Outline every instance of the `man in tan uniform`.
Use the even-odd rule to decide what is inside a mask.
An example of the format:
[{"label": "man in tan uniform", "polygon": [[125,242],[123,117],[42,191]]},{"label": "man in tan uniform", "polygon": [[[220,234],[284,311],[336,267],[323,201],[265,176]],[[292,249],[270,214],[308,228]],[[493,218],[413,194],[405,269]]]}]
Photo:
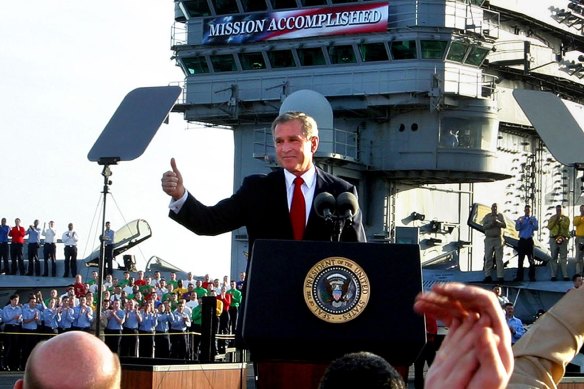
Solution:
[{"label": "man in tan uniform", "polygon": [[471,387],[497,389],[557,388],[565,373],[565,367],[579,351],[584,342],[584,317],[579,310],[574,308],[584,305],[584,289],[580,288],[571,290],[547,312],[540,317],[520,340],[511,349],[510,332],[504,321],[503,313],[494,294],[482,288],[456,283],[434,284],[431,292],[419,295],[416,300],[414,308],[417,312],[434,315],[449,326],[449,330],[426,377],[426,386],[434,389],[465,388]]},{"label": "man in tan uniform", "polygon": [[482,282],[492,282],[491,274],[493,267],[493,255],[495,256],[497,277],[499,284],[504,281],[503,248],[504,242],[503,233],[506,226],[505,220],[502,214],[497,212],[497,204],[493,203],[491,209],[491,213],[485,215],[481,223],[484,228],[485,238],[484,242],[485,250],[484,266],[485,278]]},{"label": "man in tan uniform", "polygon": [[562,205],[556,205],[556,214],[549,219],[547,226],[550,232],[550,242],[551,260],[549,261],[551,273],[551,281],[557,281],[556,275],[559,262],[564,281],[569,281],[567,269],[567,252],[568,242],[570,235],[569,229],[570,221],[568,217],[562,214]]}]

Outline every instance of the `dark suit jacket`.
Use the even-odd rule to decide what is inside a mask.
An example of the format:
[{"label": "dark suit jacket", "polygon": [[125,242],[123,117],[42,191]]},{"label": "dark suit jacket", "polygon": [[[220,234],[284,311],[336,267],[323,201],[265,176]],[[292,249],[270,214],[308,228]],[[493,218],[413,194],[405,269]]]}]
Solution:
[{"label": "dark suit jacket", "polygon": [[[281,168],[266,175],[254,175],[246,177],[236,193],[213,206],[207,206],[198,201],[189,193],[188,198],[178,214],[170,211],[170,217],[198,235],[216,235],[234,230],[243,226],[247,229],[250,252],[256,239],[274,239],[293,240],[293,233],[289,213],[284,173]],[[316,187],[314,197],[323,192],[329,192],[336,198],[340,193],[349,191],[357,196],[356,188],[349,183],[317,168]],[[329,241],[331,236],[331,227],[321,218],[317,214],[312,206],[305,231],[303,240]],[[353,225],[344,229],[340,241],[365,242],[366,238],[362,224],[362,218],[360,210],[355,216]]]}]

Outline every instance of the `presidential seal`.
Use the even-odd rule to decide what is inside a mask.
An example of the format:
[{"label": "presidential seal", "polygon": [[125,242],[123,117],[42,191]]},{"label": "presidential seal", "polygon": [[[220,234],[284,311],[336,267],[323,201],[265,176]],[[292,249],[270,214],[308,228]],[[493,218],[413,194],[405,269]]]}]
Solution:
[{"label": "presidential seal", "polygon": [[344,323],[354,319],[362,313],[367,305],[370,293],[369,280],[365,272],[356,262],[344,257],[328,257],[315,264],[309,271],[304,280],[304,299],[310,311],[321,320],[332,323]]}]

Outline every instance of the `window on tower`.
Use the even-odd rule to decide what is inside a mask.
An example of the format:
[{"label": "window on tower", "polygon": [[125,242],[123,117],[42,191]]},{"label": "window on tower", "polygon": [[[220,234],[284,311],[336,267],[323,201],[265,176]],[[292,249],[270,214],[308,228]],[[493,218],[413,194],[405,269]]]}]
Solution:
[{"label": "window on tower", "polygon": [[328,49],[330,60],[332,64],[338,64],[355,63],[356,59],[354,51],[352,45],[345,45],[341,46],[333,46]]},{"label": "window on tower", "polygon": [[391,43],[391,52],[393,59],[398,60],[413,59],[417,58],[416,40],[408,40],[406,41],[395,41]]},{"label": "window on tower", "polygon": [[181,58],[179,61],[186,75],[192,75],[204,73],[209,73],[209,69],[208,65],[204,56],[199,57],[185,58]]},{"label": "window on tower", "polygon": [[215,72],[229,72],[238,70],[233,56],[234,55],[228,54],[224,55],[211,55],[210,59]]},{"label": "window on tower", "polygon": [[266,69],[266,64],[262,53],[258,52],[252,53],[243,53],[239,54],[240,62],[243,70],[257,70]]},{"label": "window on tower", "polygon": [[312,66],[325,65],[326,63],[324,55],[320,46],[315,48],[303,48],[297,49],[297,51],[301,66]]},{"label": "window on tower", "polygon": [[270,64],[272,69],[281,68],[288,68],[296,66],[293,55],[291,50],[273,50],[267,52]]},{"label": "window on tower", "polygon": [[387,61],[389,59],[386,48],[384,43],[380,42],[378,43],[364,43],[358,45],[359,52],[361,56],[361,60],[364,62]]}]

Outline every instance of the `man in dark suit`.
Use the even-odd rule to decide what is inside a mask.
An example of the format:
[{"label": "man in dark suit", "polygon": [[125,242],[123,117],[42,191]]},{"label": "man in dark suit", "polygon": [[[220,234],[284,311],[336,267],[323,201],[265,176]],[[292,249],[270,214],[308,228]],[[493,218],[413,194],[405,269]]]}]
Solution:
[{"label": "man in dark suit", "polygon": [[[272,124],[272,133],[276,150],[277,160],[282,168],[265,175],[254,175],[246,177],[236,193],[213,206],[204,205],[185,189],[182,177],[173,158],[171,162],[172,170],[164,173],[162,179],[162,189],[172,197],[170,217],[187,228],[199,235],[218,235],[246,225],[250,251],[256,239],[295,239],[290,215],[290,211],[294,189],[294,179],[300,176],[303,180],[301,186],[305,202],[305,227],[300,239],[307,240],[330,240],[332,234],[331,225],[317,215],[312,205],[314,199],[319,193],[329,192],[336,198],[340,193],[349,192],[358,195],[355,186],[314,166],[313,157],[319,145],[318,130],[314,119],[303,113],[289,112],[279,116]],[[353,218],[353,223],[342,231],[341,241],[366,241],[361,214],[359,210]]]},{"label": "man in dark suit", "polygon": [[[312,240],[329,241],[334,234],[331,225],[317,215],[312,204],[318,194],[328,192],[335,197],[344,192],[350,192],[357,196],[356,188],[349,183],[323,171],[314,165],[313,156],[319,145],[318,129],[314,119],[303,113],[289,112],[278,116],[272,124],[272,133],[278,162],[282,168],[265,175],[254,175],[246,177],[236,193],[213,206],[207,206],[201,203],[185,189],[182,177],[173,158],[171,162],[172,170],[163,174],[162,185],[163,191],[172,197],[170,217],[197,234],[202,235],[216,235],[245,226],[247,230],[250,253],[255,239]],[[295,387],[303,387],[304,380],[321,375],[325,367],[319,365],[282,363],[269,365],[268,369],[276,376],[285,371],[288,377],[295,377]],[[362,223],[361,211],[357,211],[353,218],[353,223],[344,228],[340,236],[341,241],[364,242],[366,239]],[[263,376],[264,372],[258,372],[258,376]],[[295,211],[300,203],[300,211]]]}]

